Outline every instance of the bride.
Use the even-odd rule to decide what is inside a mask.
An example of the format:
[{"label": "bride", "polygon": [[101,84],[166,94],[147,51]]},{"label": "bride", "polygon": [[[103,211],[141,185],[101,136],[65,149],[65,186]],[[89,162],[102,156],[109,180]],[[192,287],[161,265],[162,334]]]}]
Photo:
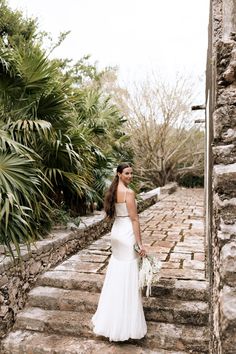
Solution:
[{"label": "bride", "polygon": [[[141,294],[138,284],[138,268],[139,256],[146,256],[146,251],[142,244],[139,221],[138,217],[135,196],[134,192],[127,187],[132,179],[132,166],[128,163],[123,163],[118,166],[116,175],[105,197],[104,208],[106,213],[109,218],[115,218],[111,233],[111,240],[112,254],[108,266],[97,309],[96,313],[92,316],[93,330],[95,334],[105,336],[111,341],[124,341],[130,338],[135,339],[139,339],[145,336],[147,328],[143,310]],[[140,250],[139,255],[133,249],[136,242],[139,246]]]}]

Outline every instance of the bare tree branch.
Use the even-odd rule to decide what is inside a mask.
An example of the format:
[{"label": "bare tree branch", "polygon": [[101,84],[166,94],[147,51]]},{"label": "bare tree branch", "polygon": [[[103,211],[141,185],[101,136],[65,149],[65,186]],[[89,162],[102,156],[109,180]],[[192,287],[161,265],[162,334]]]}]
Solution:
[{"label": "bare tree branch", "polygon": [[127,102],[129,115],[128,113],[127,131],[130,137],[129,144],[134,152],[135,165],[137,173],[140,174],[144,182],[150,180],[153,185],[163,185],[168,181],[188,172],[197,173],[202,173],[203,169],[203,141],[204,135],[202,131],[194,127],[194,120],[191,115],[191,108],[193,100],[193,94],[192,85],[187,79],[180,75],[177,75],[176,80],[171,84],[156,77],[149,78],[141,85],[136,87],[135,95]]}]

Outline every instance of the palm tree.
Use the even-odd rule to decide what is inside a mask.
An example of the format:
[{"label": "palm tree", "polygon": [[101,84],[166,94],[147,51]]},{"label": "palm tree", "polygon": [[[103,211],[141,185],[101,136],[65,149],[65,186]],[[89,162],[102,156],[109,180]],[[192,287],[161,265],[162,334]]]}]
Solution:
[{"label": "palm tree", "polygon": [[123,155],[122,146],[126,139],[121,127],[124,121],[117,109],[108,98],[103,96],[99,88],[95,89],[75,86],[72,79],[62,71],[57,61],[50,61],[46,54],[36,42],[31,34],[31,41],[7,41],[7,45],[1,40],[0,53],[0,202],[1,211],[0,234],[0,242],[6,245],[13,256],[15,248],[19,253],[19,243],[24,242],[28,243],[37,238],[49,229],[51,220],[50,213],[51,206],[60,205],[63,201],[68,208],[78,213],[85,213],[88,205],[96,201],[101,203],[107,180],[114,165]]},{"label": "palm tree", "polygon": [[49,212],[49,204],[47,199],[43,193],[43,186],[46,182],[41,173],[35,166],[35,161],[30,157],[34,152],[11,139],[5,131],[0,130],[0,221],[0,243],[6,245],[12,256],[14,257],[14,249],[19,255],[19,243],[23,242],[28,244],[41,235],[43,230],[48,230],[50,221]]},{"label": "palm tree", "polygon": [[[12,252],[10,242],[29,241],[33,234],[36,238],[40,233],[40,220],[44,219],[44,224],[50,224],[50,213],[44,213],[45,204],[49,205],[49,200],[59,194],[61,186],[65,186],[79,195],[86,190],[87,185],[84,176],[80,176],[79,171],[82,165],[82,157],[76,152],[69,136],[66,134],[72,123],[69,115],[72,113],[72,106],[66,97],[68,89],[59,79],[59,73],[42,52],[37,47],[30,50],[26,48],[19,49],[0,48],[0,109],[2,136],[0,143],[1,163],[0,174],[2,215],[1,224],[1,242],[6,244]],[[19,211],[23,227],[21,232],[17,233],[18,225],[16,217],[9,223],[9,216],[13,217],[16,207]],[[5,204],[12,207],[6,209]],[[20,187],[15,189],[14,185]],[[15,172],[13,173],[15,163]],[[40,176],[35,179],[36,175]]]},{"label": "palm tree", "polygon": [[96,89],[88,87],[85,88],[75,89],[73,97],[77,114],[74,119],[74,126],[71,130],[72,135],[83,131],[83,133],[86,137],[87,142],[90,142],[90,146],[87,146],[88,155],[79,144],[74,144],[78,147],[78,151],[84,156],[87,156],[88,162],[86,170],[92,169],[92,175],[93,177],[91,182],[92,191],[89,195],[90,199],[86,202],[96,201],[100,206],[104,196],[104,191],[107,187],[107,182],[113,173],[113,169],[119,161],[123,161],[127,158],[127,154],[124,145],[128,138],[126,134],[122,130],[122,126],[125,121],[116,106],[112,104],[109,96],[104,96],[100,89]]}]

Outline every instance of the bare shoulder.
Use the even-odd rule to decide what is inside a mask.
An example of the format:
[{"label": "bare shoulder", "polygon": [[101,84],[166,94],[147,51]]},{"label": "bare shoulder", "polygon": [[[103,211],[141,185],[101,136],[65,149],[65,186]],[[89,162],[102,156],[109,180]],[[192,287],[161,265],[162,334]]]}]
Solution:
[{"label": "bare shoulder", "polygon": [[131,198],[135,198],[135,192],[131,189],[128,188],[127,190],[127,194],[126,195]]}]

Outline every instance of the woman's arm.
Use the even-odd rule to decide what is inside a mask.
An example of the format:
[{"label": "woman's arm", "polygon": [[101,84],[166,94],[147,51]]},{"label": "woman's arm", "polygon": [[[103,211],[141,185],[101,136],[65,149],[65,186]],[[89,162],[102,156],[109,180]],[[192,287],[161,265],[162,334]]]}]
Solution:
[{"label": "woman's arm", "polygon": [[137,210],[137,208],[135,200],[135,194],[132,190],[128,190],[126,196],[126,203],[129,214],[131,220],[136,241],[141,250],[140,249],[140,254],[141,256],[145,256],[146,255],[146,251],[142,244],[142,241],[140,227],[139,218]]}]

